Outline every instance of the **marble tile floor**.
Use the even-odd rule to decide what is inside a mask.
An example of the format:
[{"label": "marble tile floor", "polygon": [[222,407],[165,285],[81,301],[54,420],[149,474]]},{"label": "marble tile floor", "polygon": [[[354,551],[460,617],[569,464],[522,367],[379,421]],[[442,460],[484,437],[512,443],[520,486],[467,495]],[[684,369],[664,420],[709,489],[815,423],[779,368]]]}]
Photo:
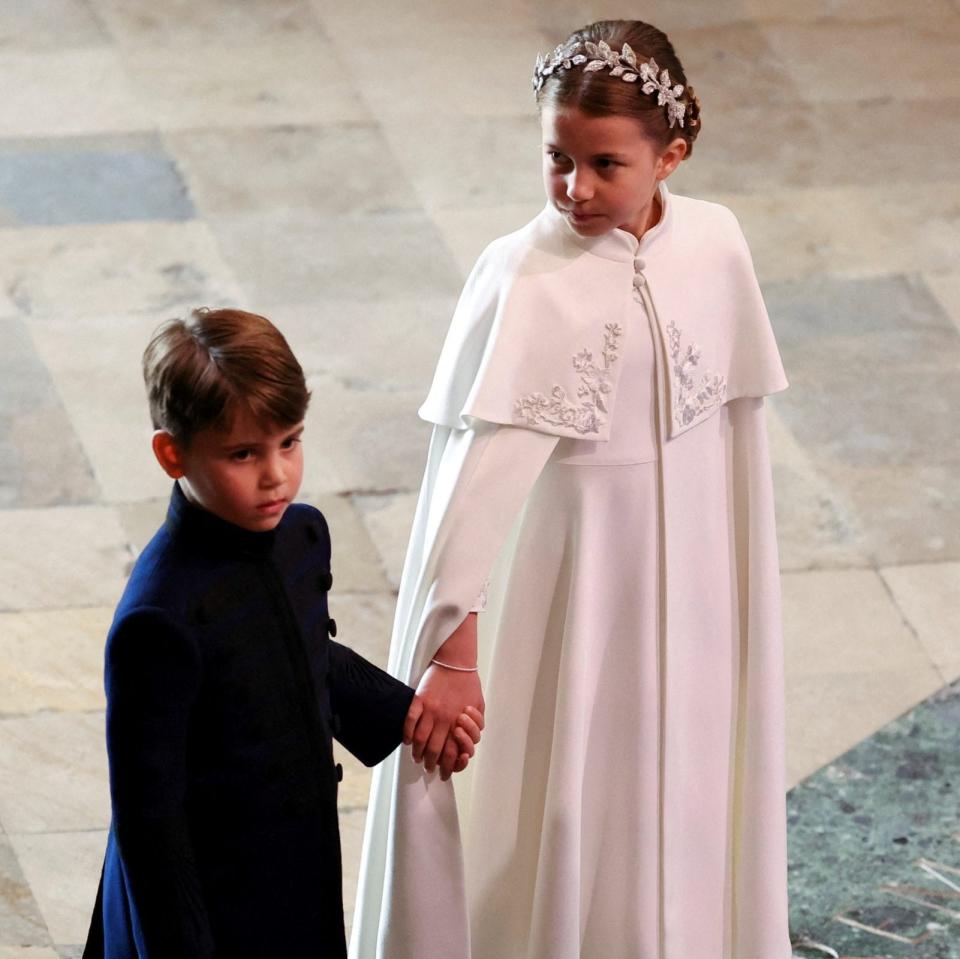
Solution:
[{"label": "marble tile floor", "polygon": [[[536,122],[527,83],[533,58],[582,22],[625,12],[609,0],[494,0],[477,6],[413,0],[389,18],[376,0],[168,0],[43,0],[0,4],[0,492],[0,959],[73,957],[84,939],[108,826],[100,668],[103,637],[130,564],[163,515],[168,483],[152,463],[137,364],[153,326],[198,304],[241,305],[271,315],[287,332],[315,392],[307,432],[305,497],[325,510],[334,534],[334,609],[344,639],[382,663],[428,433],[415,416],[463,278],[489,239],[522,224],[542,206]],[[793,387],[769,404],[784,590],[795,931],[855,955],[947,959],[944,943],[955,919],[876,892],[879,882],[912,884],[959,912],[948,884],[916,869],[917,847],[934,836],[923,856],[960,868],[960,850],[939,817],[948,808],[960,658],[960,513],[955,409],[960,405],[960,73],[956,66],[960,2],[748,0],[648,0],[643,15],[669,31],[704,102],[704,133],[671,187],[733,207],[747,233]],[[347,773],[341,795],[347,916],[352,908],[370,772],[344,756]],[[842,908],[856,921],[922,941],[912,945],[834,922]],[[838,874],[860,884],[861,896],[835,894]]]}]

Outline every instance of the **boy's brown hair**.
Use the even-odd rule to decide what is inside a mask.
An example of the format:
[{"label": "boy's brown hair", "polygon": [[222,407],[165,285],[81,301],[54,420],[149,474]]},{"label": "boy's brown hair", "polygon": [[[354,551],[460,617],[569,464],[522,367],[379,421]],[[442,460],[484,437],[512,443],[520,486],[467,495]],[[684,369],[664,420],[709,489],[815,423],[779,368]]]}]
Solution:
[{"label": "boy's brown hair", "polygon": [[296,425],[304,419],[310,396],[302,369],[279,330],[266,317],[236,309],[201,309],[194,310],[186,319],[169,320],[157,329],[143,355],[143,371],[153,428],[165,430],[185,446],[201,429],[228,430],[237,407],[245,407],[256,421],[282,427]]}]

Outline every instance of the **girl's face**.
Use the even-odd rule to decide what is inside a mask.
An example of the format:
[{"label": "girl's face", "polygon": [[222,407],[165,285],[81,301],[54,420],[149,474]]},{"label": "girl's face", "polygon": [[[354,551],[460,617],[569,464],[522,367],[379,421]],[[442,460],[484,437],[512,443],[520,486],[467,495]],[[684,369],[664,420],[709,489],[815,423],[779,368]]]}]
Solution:
[{"label": "girl's face", "polygon": [[580,236],[597,237],[618,227],[639,238],[659,220],[659,202],[654,200],[659,181],[667,178],[686,154],[686,142],[678,136],[664,149],[647,137],[640,123],[633,118],[621,116],[592,117],[576,108],[556,108],[547,104],[541,114],[544,183],[548,199]]}]

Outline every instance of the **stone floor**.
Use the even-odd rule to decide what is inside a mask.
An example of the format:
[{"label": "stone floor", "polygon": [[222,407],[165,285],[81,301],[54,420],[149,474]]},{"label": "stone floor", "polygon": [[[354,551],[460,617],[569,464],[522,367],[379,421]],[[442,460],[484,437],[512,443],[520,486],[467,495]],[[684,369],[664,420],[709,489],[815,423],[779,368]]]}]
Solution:
[{"label": "stone floor", "polygon": [[[625,4],[560,0],[489,0],[481,5],[410,0],[392,11],[376,0],[33,0],[0,4],[0,591],[0,958],[74,956],[85,935],[108,824],[100,662],[104,631],[132,560],[162,515],[168,483],[152,461],[137,361],[155,323],[199,304],[239,304],[276,318],[306,366],[315,399],[308,423],[305,495],[328,515],[336,543],[334,608],[346,640],[381,661],[427,434],[415,416],[464,274],[487,240],[524,222],[543,204],[529,77],[532,59],[579,23],[624,12]],[[788,664],[788,764],[794,804],[829,782],[833,761],[960,677],[960,457],[953,417],[960,406],[960,67],[960,0],[808,0],[648,0],[643,14],[669,32],[703,101],[705,132],[672,187],[731,205],[747,232],[793,386],[770,407],[783,563]],[[882,928],[888,901],[867,896],[810,907],[805,883],[818,847],[793,834],[796,930],[864,957],[885,955],[891,940],[867,932],[851,947],[841,912]],[[369,778],[350,763],[343,794],[347,903],[351,907]],[[895,954],[934,959],[945,955],[946,922]],[[943,849],[943,875],[956,884],[960,848]],[[918,826],[899,812],[904,837]],[[906,761],[889,755],[890,777]]]}]

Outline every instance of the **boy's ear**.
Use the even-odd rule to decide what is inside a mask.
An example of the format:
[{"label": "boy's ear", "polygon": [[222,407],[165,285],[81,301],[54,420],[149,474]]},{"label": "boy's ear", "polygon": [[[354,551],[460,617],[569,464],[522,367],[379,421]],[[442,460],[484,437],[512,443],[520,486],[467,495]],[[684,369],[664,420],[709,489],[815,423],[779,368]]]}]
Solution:
[{"label": "boy's ear", "polygon": [[162,469],[173,479],[178,479],[184,475],[181,449],[174,437],[168,431],[160,429],[154,432],[152,438],[152,449],[157,460]]}]

